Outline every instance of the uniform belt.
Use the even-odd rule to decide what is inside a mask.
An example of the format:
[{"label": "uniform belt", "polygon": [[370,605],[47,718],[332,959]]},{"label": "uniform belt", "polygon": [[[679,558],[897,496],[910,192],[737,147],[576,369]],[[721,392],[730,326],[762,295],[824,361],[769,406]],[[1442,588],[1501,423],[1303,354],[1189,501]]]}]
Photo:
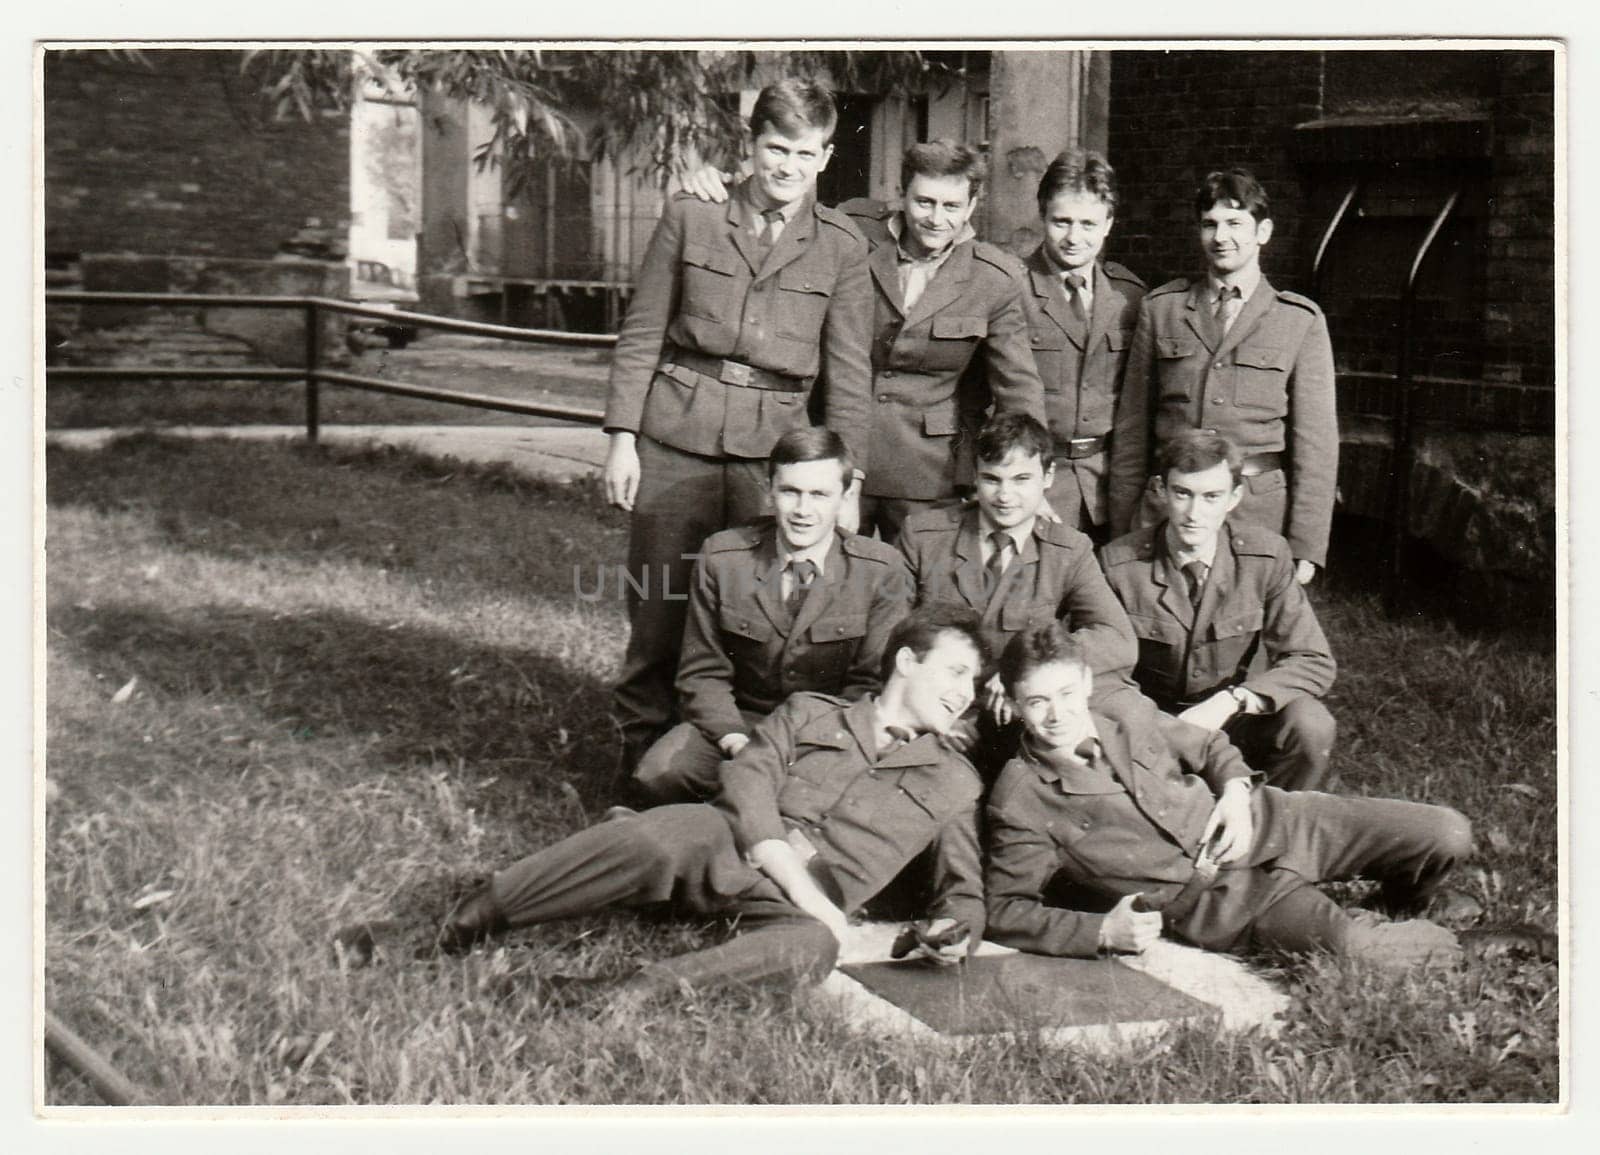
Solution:
[{"label": "uniform belt", "polygon": [[1107,439],[1104,435],[1100,436],[1055,441],[1054,453],[1055,459],[1078,460],[1094,456],[1104,451]]},{"label": "uniform belt", "polygon": [[783,392],[804,392],[809,384],[809,379],[771,371],[732,360],[723,359],[675,346],[662,360],[662,369],[675,365],[682,366],[730,385],[747,388]]},{"label": "uniform belt", "polygon": [[1284,455],[1280,453],[1264,453],[1246,456],[1241,463],[1241,476],[1246,477],[1255,476],[1275,470],[1281,470],[1283,466]]},{"label": "uniform belt", "polygon": [[1208,858],[1203,865],[1197,861],[1189,878],[1171,899],[1159,904],[1151,902],[1142,896],[1135,903],[1135,910],[1154,911],[1161,913],[1164,927],[1169,928],[1190,913],[1215,880],[1218,869]]}]

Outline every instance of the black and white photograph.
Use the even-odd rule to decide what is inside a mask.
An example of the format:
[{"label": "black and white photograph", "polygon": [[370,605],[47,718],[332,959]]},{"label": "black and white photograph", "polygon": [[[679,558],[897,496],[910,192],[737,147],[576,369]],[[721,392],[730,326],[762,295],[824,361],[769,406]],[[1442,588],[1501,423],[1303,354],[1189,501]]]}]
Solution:
[{"label": "black and white photograph", "polygon": [[1145,1108],[1510,1107],[1557,1114],[1568,1105],[1571,882],[1566,875],[1566,43],[1502,40],[40,40],[35,43],[34,969],[35,1114],[69,1122],[249,1107],[286,1120],[378,1108]]}]

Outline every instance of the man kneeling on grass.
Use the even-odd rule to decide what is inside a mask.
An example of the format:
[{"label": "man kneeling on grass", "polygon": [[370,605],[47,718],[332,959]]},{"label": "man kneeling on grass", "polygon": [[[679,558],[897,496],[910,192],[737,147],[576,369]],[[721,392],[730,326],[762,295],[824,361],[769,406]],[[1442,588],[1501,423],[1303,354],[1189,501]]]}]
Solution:
[{"label": "man kneeling on grass", "polygon": [[737,919],[736,935],[721,945],[651,964],[620,980],[565,980],[568,989],[596,985],[639,996],[732,983],[817,981],[829,974],[836,961],[849,916],[892,880],[913,857],[932,845],[937,862],[933,921],[919,925],[919,952],[937,961],[958,962],[982,936],[983,906],[975,814],[981,785],[968,760],[940,740],[971,705],[984,658],[976,621],[970,614],[937,611],[912,614],[895,627],[884,650],[883,691],[855,702],[820,694],[796,693],[754,728],[750,743],[721,766],[722,791],[714,803],[670,805],[600,823],[514,863],[448,915],[437,937],[441,950],[458,951],[496,932],[606,909],[660,906],[693,915]]},{"label": "man kneeling on grass", "polygon": [[[1141,953],[1165,930],[1195,946],[1224,951],[1321,949],[1394,967],[1455,962],[1462,953],[1455,933],[1424,918],[1387,922],[1362,911],[1353,916],[1315,887],[1318,882],[1358,878],[1376,879],[1383,908],[1405,918],[1429,909],[1450,869],[1473,850],[1471,825],[1460,813],[1443,806],[1252,786],[1249,769],[1225,735],[1167,717],[1145,698],[1119,704],[1114,721],[1088,707],[1092,678],[1079,644],[1054,624],[1021,633],[1008,644],[1000,661],[1000,675],[1026,731],[1018,754],[1003,771],[989,799],[988,934],[996,942],[1047,955],[1089,957],[1105,951]],[[1079,905],[1110,913],[1046,904],[1045,892],[1060,886],[1073,887]]]}]

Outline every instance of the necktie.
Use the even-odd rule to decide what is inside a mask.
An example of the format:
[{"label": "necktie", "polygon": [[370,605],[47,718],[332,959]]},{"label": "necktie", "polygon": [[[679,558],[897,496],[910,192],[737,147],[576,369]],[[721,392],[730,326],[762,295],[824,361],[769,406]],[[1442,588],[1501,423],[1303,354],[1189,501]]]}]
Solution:
[{"label": "necktie", "polygon": [[1195,610],[1199,609],[1209,571],[1209,567],[1205,563],[1198,561],[1191,561],[1182,567],[1188,583],[1189,599]]},{"label": "necktie", "polygon": [[1214,314],[1224,334],[1229,330],[1243,307],[1242,292],[1238,286],[1224,286],[1220,291]]},{"label": "necktie", "polygon": [[817,568],[814,562],[807,560],[796,560],[789,563],[787,568],[791,577],[791,587],[785,599],[785,608],[791,620],[797,617],[804,602],[807,594],[816,577]]},{"label": "necktie", "polygon": [[763,254],[769,252],[776,242],[784,224],[781,211],[776,209],[764,210],[760,215],[762,226],[758,236],[758,246]]},{"label": "necktie", "polygon": [[879,749],[879,758],[914,740],[915,736],[910,730],[898,726],[890,725],[885,727],[885,732],[889,739],[888,744]]},{"label": "necktie", "polygon": [[1015,542],[1011,535],[1002,529],[991,533],[990,538],[993,549],[986,566],[992,591],[997,586],[1009,563],[1010,553],[1015,547]]},{"label": "necktie", "polygon": [[1087,325],[1088,317],[1082,293],[1087,280],[1081,275],[1074,272],[1065,274],[1064,282],[1066,286],[1069,303],[1074,317],[1080,324]]}]

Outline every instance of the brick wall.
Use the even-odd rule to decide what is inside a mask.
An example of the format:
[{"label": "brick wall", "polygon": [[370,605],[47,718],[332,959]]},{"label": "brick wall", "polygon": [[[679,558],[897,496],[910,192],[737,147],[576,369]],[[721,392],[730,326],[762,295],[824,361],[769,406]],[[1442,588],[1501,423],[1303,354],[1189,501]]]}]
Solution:
[{"label": "brick wall", "polygon": [[329,255],[342,256],[350,209],[349,114],[327,113],[308,123],[297,116],[277,122],[263,96],[260,69],[241,75],[242,53],[224,50],[146,51],[145,61],[93,51],[48,53],[45,62],[44,87],[46,253],[54,254],[109,252],[271,259],[284,243],[298,240],[304,252],[324,244]]}]

